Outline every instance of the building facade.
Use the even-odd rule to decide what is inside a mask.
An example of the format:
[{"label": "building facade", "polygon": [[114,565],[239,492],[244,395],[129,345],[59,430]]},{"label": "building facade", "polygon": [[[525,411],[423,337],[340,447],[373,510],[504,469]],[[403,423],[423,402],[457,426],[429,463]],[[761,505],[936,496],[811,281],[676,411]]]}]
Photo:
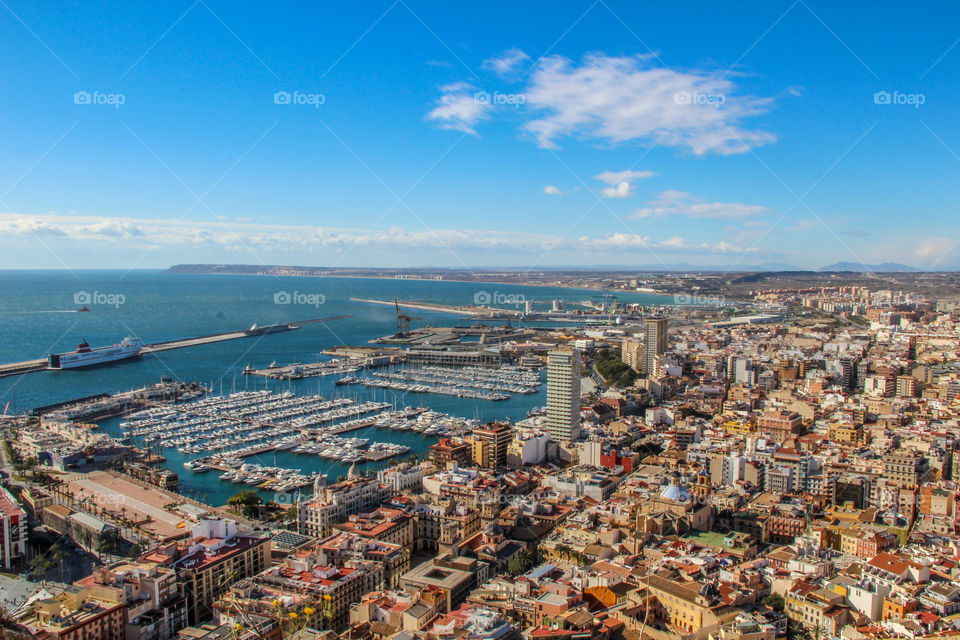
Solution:
[{"label": "building facade", "polygon": [[548,357],[547,420],[548,428],[552,438],[560,442],[571,441],[579,436],[580,422],[580,355],[577,350],[570,348],[559,348],[550,352]]}]

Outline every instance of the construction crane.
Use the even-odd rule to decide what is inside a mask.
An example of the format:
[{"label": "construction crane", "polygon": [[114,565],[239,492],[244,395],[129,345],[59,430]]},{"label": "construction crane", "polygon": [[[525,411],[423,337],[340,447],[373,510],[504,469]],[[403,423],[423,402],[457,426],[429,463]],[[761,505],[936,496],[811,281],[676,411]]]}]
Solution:
[{"label": "construction crane", "polygon": [[421,320],[421,318],[413,317],[401,312],[398,301],[395,299],[396,316],[397,322],[396,337],[406,337],[410,332],[410,320]]}]

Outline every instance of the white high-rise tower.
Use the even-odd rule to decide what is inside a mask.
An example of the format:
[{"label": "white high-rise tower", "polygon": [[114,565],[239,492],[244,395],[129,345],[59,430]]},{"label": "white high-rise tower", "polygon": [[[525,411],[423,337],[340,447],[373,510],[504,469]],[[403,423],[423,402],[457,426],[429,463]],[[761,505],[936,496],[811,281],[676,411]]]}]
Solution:
[{"label": "white high-rise tower", "polygon": [[557,441],[569,441],[578,437],[580,432],[580,351],[567,347],[561,347],[548,353],[547,418],[547,424],[552,438]]}]

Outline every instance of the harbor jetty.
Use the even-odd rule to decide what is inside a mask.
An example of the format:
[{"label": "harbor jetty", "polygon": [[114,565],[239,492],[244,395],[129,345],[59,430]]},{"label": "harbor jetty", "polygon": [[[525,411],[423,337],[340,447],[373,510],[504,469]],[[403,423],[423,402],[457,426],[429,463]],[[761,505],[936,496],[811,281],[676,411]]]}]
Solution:
[{"label": "harbor jetty", "polygon": [[[175,349],[191,347],[244,338],[259,336],[298,329],[305,325],[329,322],[337,320],[351,318],[349,314],[328,317],[260,327],[255,324],[247,329],[206,335],[147,344],[142,347],[140,354],[145,355]],[[48,358],[39,358],[37,359],[11,363],[0,365],[0,377],[20,375],[44,370],[48,368]]]}]

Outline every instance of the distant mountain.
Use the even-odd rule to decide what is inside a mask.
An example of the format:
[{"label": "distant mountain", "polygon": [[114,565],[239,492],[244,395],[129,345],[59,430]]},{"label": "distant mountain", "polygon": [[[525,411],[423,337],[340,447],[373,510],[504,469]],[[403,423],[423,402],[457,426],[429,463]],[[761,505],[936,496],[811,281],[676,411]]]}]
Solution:
[{"label": "distant mountain", "polygon": [[873,272],[877,273],[888,272],[919,272],[920,270],[910,266],[898,263],[864,264],[852,262],[839,262],[818,269],[821,272],[856,272],[860,273]]}]

